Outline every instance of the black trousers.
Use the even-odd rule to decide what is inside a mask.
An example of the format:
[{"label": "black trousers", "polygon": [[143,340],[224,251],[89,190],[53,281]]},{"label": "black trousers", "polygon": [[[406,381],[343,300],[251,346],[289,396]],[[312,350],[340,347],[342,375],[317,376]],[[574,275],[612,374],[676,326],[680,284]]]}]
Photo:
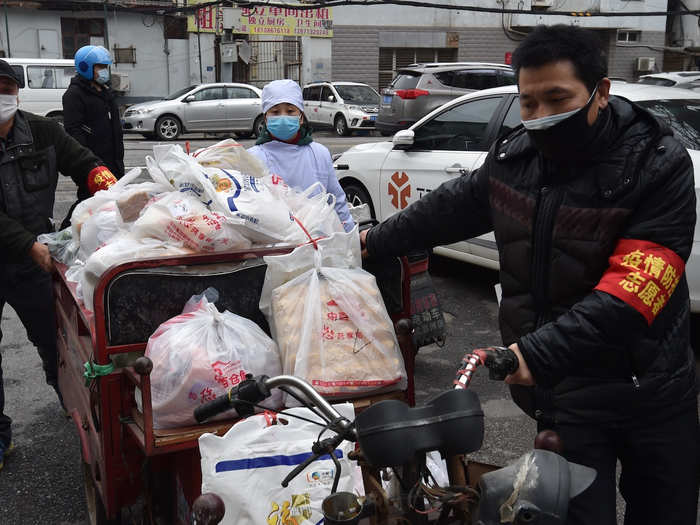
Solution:
[{"label": "black trousers", "polygon": [[570,461],[597,469],[597,480],[578,497],[571,501],[567,525],[616,525],[616,461],[620,460],[622,470],[619,489],[626,503],[625,525],[697,525],[698,484],[700,477],[698,414],[697,401],[693,406],[669,416],[657,413],[650,416],[648,421],[638,421],[626,428],[606,428],[602,426],[572,425],[553,425],[563,441],[565,457]]},{"label": "black trousers", "polygon": [[[27,332],[28,339],[35,345],[42,360],[47,383],[57,389],[57,363],[56,326],[51,276],[32,262],[24,264],[12,264],[0,265],[0,316],[6,302],[10,305],[17,313]],[[4,414],[4,391],[2,365],[2,353],[8,349],[1,349],[0,354],[0,441],[7,446],[11,439],[11,419]],[[0,343],[2,339],[2,332],[0,328]]]}]

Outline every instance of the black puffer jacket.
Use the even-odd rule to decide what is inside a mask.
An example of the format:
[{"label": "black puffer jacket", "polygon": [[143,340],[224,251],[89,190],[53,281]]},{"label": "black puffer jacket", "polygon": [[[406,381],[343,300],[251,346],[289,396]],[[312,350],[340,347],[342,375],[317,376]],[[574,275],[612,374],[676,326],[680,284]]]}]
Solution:
[{"label": "black puffer jacket", "polygon": [[27,259],[29,250],[36,240],[37,235],[51,230],[49,218],[53,215],[54,201],[59,171],[70,176],[77,185],[84,185],[90,171],[102,163],[95,155],[67,134],[56,121],[19,110],[15,115],[13,127],[6,140],[0,140],[0,270],[4,263],[18,263]]},{"label": "black puffer jacket", "polygon": [[[101,159],[117,178],[121,178],[124,173],[124,153],[123,136],[119,111],[115,98],[115,93],[107,87],[99,91],[87,80],[76,74],[63,96],[64,125],[67,132]],[[90,194],[86,187],[81,186],[77,192],[80,199],[88,198]]]},{"label": "black puffer jacket", "polygon": [[[695,402],[695,367],[689,342],[689,295],[685,278],[665,280],[666,290],[660,290],[663,274],[655,280],[647,272],[625,279],[651,255],[661,255],[681,270],[691,251],[695,219],[695,200],[692,164],[687,152],[666,127],[641,108],[615,96],[599,118],[605,119],[589,162],[557,167],[545,162],[521,127],[495,143],[482,167],[472,175],[449,180],[416,203],[369,231],[367,243],[370,254],[386,255],[455,242],[494,230],[499,250],[502,297],[499,318],[504,345],[517,342],[543,396],[554,402],[555,412],[546,414],[561,422],[601,421],[621,425],[640,414]],[[535,412],[533,389],[517,387],[513,391],[516,402],[532,416]],[[663,306],[660,312],[645,287],[647,280]],[[602,279],[607,291],[595,290]],[[638,249],[642,255],[622,257]],[[672,291],[668,301],[663,291]]]}]

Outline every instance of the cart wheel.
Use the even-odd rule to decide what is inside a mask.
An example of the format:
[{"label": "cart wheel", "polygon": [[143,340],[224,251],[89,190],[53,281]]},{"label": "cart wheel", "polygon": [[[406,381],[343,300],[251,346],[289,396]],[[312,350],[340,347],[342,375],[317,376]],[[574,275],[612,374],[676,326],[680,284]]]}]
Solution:
[{"label": "cart wheel", "polygon": [[90,525],[119,525],[121,522],[120,516],[114,519],[107,519],[106,512],[104,506],[90,471],[90,465],[81,460],[83,473],[87,512]]}]

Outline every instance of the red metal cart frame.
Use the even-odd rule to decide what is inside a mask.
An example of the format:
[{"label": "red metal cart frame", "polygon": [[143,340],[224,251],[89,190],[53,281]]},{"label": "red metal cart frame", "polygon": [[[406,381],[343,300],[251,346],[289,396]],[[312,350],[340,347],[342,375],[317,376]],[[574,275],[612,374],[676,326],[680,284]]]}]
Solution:
[{"label": "red metal cart frame", "polygon": [[[173,523],[189,523],[192,503],[200,495],[201,477],[198,437],[205,432],[224,433],[236,422],[231,421],[167,430],[156,430],[152,426],[149,370],[143,361],[135,362],[132,358],[128,365],[98,377],[86,384],[83,374],[86,361],[106,366],[121,354],[137,355],[145,350],[147,341],[127,344],[111,344],[107,332],[106,297],[113,282],[125,272],[173,267],[236,263],[259,259],[263,256],[288,253],[292,247],[277,247],[234,252],[181,256],[131,262],[112,267],[102,275],[94,290],[94,311],[89,311],[77,297],[75,284],[66,279],[66,266],[57,264],[54,281],[59,359],[59,386],[67,408],[79,434],[90,520],[96,524],[120,523],[120,516],[132,510]],[[410,330],[410,289],[407,281],[411,272],[421,268],[411,266],[405,258],[400,261],[402,310],[392,313],[408,375],[407,391],[387,393],[355,401],[358,408],[381,399],[402,398],[413,404],[414,396],[413,376],[415,353]],[[134,388],[140,388],[143,412],[137,411],[134,399]]]}]

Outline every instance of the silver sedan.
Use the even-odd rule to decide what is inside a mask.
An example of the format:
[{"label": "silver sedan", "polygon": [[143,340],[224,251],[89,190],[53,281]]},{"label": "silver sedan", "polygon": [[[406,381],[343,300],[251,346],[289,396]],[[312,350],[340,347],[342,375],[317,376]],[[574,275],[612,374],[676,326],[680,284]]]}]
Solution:
[{"label": "silver sedan", "polygon": [[122,124],[125,133],[139,133],[150,139],[156,137],[160,140],[174,140],[185,132],[233,132],[242,137],[247,137],[259,134],[263,123],[261,104],[261,90],[253,85],[230,83],[215,83],[192,86],[176,92],[161,100],[155,100],[130,106],[124,113]]}]

